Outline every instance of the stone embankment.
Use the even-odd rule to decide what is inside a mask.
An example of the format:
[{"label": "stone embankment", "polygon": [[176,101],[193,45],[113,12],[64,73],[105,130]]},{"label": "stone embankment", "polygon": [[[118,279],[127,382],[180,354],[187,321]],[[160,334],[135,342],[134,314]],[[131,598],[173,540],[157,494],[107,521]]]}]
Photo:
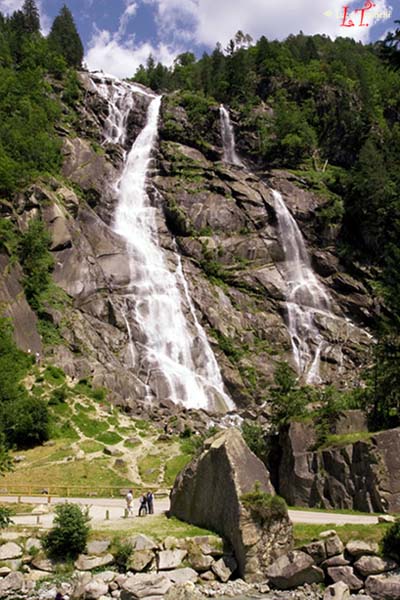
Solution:
[{"label": "stone embankment", "polygon": [[142,534],[124,541],[131,544],[132,550],[126,561],[126,573],[118,572],[117,564],[118,556],[107,539],[88,543],[87,554],[79,556],[74,565],[75,571],[61,582],[60,567],[41,554],[39,539],[31,538],[0,544],[0,598],[39,600],[53,600],[58,590],[64,595],[65,600],[109,600],[113,598],[124,600],[203,600],[210,597],[228,597],[244,599],[263,598],[269,600],[396,600],[400,597],[400,573],[398,564],[393,560],[379,556],[377,544],[354,540],[344,545],[335,531],[325,531],[317,540],[282,556],[269,566],[263,581],[251,584],[238,578],[237,562],[220,537],[206,536],[182,539],[166,538],[161,544]]}]

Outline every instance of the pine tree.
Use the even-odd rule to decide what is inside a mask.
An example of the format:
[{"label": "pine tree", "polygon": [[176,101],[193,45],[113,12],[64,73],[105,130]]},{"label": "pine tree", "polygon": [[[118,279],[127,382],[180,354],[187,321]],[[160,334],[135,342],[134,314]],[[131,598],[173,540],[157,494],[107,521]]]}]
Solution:
[{"label": "pine tree", "polygon": [[22,11],[24,18],[24,26],[25,32],[30,33],[39,33],[40,29],[40,22],[39,11],[36,5],[35,0],[25,0],[22,7]]},{"label": "pine tree", "polygon": [[72,14],[65,4],[61,10],[59,15],[54,20],[48,39],[51,48],[56,52],[64,56],[68,66],[79,68],[82,63],[84,52],[83,46],[72,16]]}]

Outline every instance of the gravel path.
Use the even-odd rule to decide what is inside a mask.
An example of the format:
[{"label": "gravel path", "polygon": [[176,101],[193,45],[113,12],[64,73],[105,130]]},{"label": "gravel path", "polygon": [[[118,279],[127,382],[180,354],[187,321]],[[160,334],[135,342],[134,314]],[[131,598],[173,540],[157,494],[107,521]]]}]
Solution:
[{"label": "gravel path", "polygon": [[[89,512],[93,523],[97,524],[120,521],[125,515],[125,498],[73,498],[25,496],[20,496],[20,501],[24,503],[39,504],[43,509],[45,514],[30,514],[13,517],[14,524],[33,526],[39,524],[43,527],[50,527],[53,519],[53,513],[47,513],[50,506],[67,501],[89,507]],[[294,523],[325,524],[341,525],[348,524],[378,524],[378,519],[376,515],[340,514],[342,513],[295,510],[289,510],[290,517]],[[155,514],[161,514],[169,509],[169,497],[155,498]],[[18,496],[0,496],[0,503],[18,502]],[[134,500],[134,510],[138,509],[138,499]],[[35,510],[39,510],[39,505]],[[108,520],[106,518],[108,512]]]}]

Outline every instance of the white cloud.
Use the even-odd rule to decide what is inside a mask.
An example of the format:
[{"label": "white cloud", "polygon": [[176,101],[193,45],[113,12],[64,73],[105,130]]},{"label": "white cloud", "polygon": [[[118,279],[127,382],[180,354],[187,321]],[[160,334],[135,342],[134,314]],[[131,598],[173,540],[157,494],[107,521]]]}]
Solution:
[{"label": "white cloud", "polygon": [[8,14],[16,10],[20,9],[23,3],[23,0],[0,0],[0,11],[4,13]]},{"label": "white cloud", "polygon": [[[250,34],[256,39],[263,35],[271,39],[282,39],[292,33],[296,34],[301,30],[306,34],[325,34],[332,37],[349,36],[357,40],[368,41],[372,24],[378,20],[387,20],[391,13],[387,0],[374,0],[375,6],[365,13],[365,22],[369,22],[369,27],[359,27],[360,15],[353,12],[349,15],[355,24],[354,28],[340,26],[343,19],[343,5],[348,4],[352,10],[365,7],[365,0],[329,0],[323,4],[314,0],[287,0],[279,2],[275,0],[186,0],[141,0],[156,5],[159,25],[164,35],[168,32],[172,38],[176,37],[176,29],[183,32],[186,37],[190,30],[193,42],[213,47],[218,40],[224,45],[230,40],[239,29]],[[189,23],[186,28],[181,27],[184,22]]]},{"label": "white cloud", "polygon": [[[24,0],[0,0],[0,12],[6,14],[10,14],[17,10],[21,8]],[[41,22],[41,30],[44,35],[46,35],[49,33],[51,25],[51,21],[49,17],[45,14],[40,0],[37,0],[36,3],[39,10]]]},{"label": "white cloud", "polygon": [[128,24],[130,19],[136,14],[137,8],[137,2],[130,0],[125,0],[125,9],[123,13],[120,18],[119,24],[119,28],[116,35],[120,40],[125,35]]},{"label": "white cloud", "polygon": [[171,65],[175,57],[177,52],[164,44],[154,46],[150,43],[146,42],[136,45],[133,37],[123,43],[119,38],[118,33],[112,34],[108,31],[104,30],[97,30],[90,43],[85,60],[90,70],[101,70],[121,78],[129,77],[133,76],[137,68],[141,64],[145,64],[149,55],[152,54],[156,61],[160,61],[165,65]]}]

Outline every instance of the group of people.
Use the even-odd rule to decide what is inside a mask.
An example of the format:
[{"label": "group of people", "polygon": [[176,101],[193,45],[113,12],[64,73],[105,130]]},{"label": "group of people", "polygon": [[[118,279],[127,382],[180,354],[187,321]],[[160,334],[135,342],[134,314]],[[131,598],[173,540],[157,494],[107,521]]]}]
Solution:
[{"label": "group of people", "polygon": [[[143,493],[139,500],[139,505],[138,516],[143,516],[147,514],[154,514],[154,495],[152,491],[148,491],[147,493]],[[127,510],[127,516],[133,516],[133,490],[129,490],[126,496]]]}]

